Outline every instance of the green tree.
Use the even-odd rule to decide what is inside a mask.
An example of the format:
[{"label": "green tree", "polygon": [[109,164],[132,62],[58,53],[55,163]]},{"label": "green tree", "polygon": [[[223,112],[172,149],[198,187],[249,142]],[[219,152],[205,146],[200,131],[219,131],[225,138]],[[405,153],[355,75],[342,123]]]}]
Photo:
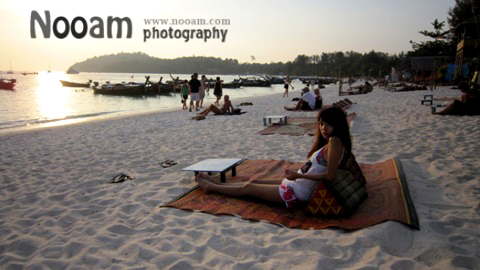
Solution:
[{"label": "green tree", "polygon": [[444,30],[445,22],[439,22],[436,18],[435,21],[431,23],[435,31],[427,31],[429,30],[420,31],[418,33],[431,38],[435,40],[429,41],[419,43],[411,41],[409,42],[412,44],[413,52],[410,52],[409,56],[451,56],[455,55],[455,47],[454,43],[449,34],[451,30]]}]

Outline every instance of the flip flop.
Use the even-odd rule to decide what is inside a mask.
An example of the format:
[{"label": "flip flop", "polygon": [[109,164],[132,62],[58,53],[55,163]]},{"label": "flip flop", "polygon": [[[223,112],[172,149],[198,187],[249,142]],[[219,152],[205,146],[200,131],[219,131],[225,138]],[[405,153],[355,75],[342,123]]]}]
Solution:
[{"label": "flip flop", "polygon": [[160,164],[163,168],[167,168],[175,165],[178,164],[178,163],[172,160],[167,160],[160,163]]},{"label": "flip flop", "polygon": [[110,181],[110,183],[117,183],[124,182],[126,180],[133,180],[134,178],[128,175],[122,173],[120,174],[119,174],[113,177]]}]

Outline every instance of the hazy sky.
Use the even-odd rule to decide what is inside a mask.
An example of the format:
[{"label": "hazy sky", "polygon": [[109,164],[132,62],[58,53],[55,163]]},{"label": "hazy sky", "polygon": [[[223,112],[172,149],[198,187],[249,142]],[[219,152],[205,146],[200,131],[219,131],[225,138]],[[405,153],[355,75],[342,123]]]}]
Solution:
[{"label": "hazy sky", "polygon": [[[255,62],[262,63],[293,61],[299,54],[311,55],[337,51],[354,51],[363,53],[373,50],[393,54],[412,49],[409,40],[418,41],[428,40],[417,32],[424,30],[434,30],[430,23],[437,19],[446,22],[448,9],[455,5],[455,0],[346,0],[274,1],[231,0],[159,1],[94,1],[90,0],[74,1],[42,1],[0,0],[0,70],[9,70],[11,65],[14,70],[25,71],[35,71],[46,70],[50,64],[52,70],[65,70],[71,65],[91,57],[120,52],[143,52],[154,57],[173,58],[184,56],[210,56],[236,59],[242,62],[252,62],[251,56],[255,56]],[[32,39],[30,35],[30,19],[32,11],[37,11],[44,20],[46,11],[50,11],[52,23],[57,18],[63,16],[71,23],[75,17],[84,17],[89,29],[99,22],[90,23],[91,17],[100,17],[104,22],[106,35],[108,16],[130,18],[133,26],[132,38],[126,39],[126,28],[121,39],[92,38],[89,33],[82,39],[75,39],[71,33],[64,39],[59,39],[52,33],[49,39],[44,38],[39,26],[36,26],[37,39]],[[224,43],[219,39],[202,40],[194,39],[187,42],[183,39],[151,39],[144,42],[144,29],[152,29],[153,25],[146,25],[144,19],[228,19],[230,25],[159,25],[155,27],[160,30],[171,27],[175,30],[216,28],[228,31]],[[64,32],[63,22],[59,22],[58,30]],[[76,26],[78,32],[82,31],[81,23]]]}]

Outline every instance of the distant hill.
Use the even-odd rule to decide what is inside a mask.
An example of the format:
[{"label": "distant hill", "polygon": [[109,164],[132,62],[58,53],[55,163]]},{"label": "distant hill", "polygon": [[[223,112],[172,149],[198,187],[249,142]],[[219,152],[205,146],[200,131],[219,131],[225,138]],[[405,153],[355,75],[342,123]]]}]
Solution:
[{"label": "distant hill", "polygon": [[173,59],[164,59],[153,57],[141,52],[135,53],[122,53],[100,56],[96,56],[75,64],[70,67],[81,72],[102,72],[125,73],[181,73],[188,74],[196,72],[210,74],[237,74],[241,73],[241,66],[236,59],[225,59],[210,57],[184,57]]},{"label": "distant hill", "polygon": [[410,62],[405,54],[393,55],[372,51],[367,53],[349,52],[334,52],[311,56],[299,55],[293,61],[273,63],[240,63],[235,59],[224,59],[212,57],[184,57],[173,59],[164,59],[153,57],[141,52],[131,53],[121,53],[94,57],[75,64],[70,67],[81,72],[102,72],[125,73],[156,73],[189,74],[196,72],[200,74],[266,74],[306,76],[330,76],[337,77],[341,71],[341,76],[363,76],[382,77],[391,72],[391,67],[395,67],[399,70],[405,70],[410,68]]}]

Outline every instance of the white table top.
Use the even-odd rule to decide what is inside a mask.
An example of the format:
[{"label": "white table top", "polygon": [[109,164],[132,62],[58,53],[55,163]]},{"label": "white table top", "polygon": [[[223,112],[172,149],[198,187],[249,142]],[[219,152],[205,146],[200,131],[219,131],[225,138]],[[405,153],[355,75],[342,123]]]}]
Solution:
[{"label": "white table top", "polygon": [[238,164],[244,161],[246,159],[242,158],[232,158],[230,159],[209,159],[203,160],[199,162],[189,166],[182,169],[182,171],[189,171],[210,172],[222,172],[236,164]]},{"label": "white table top", "polygon": [[286,115],[281,115],[283,116],[277,115],[273,116],[266,116],[263,118],[286,118]]}]

